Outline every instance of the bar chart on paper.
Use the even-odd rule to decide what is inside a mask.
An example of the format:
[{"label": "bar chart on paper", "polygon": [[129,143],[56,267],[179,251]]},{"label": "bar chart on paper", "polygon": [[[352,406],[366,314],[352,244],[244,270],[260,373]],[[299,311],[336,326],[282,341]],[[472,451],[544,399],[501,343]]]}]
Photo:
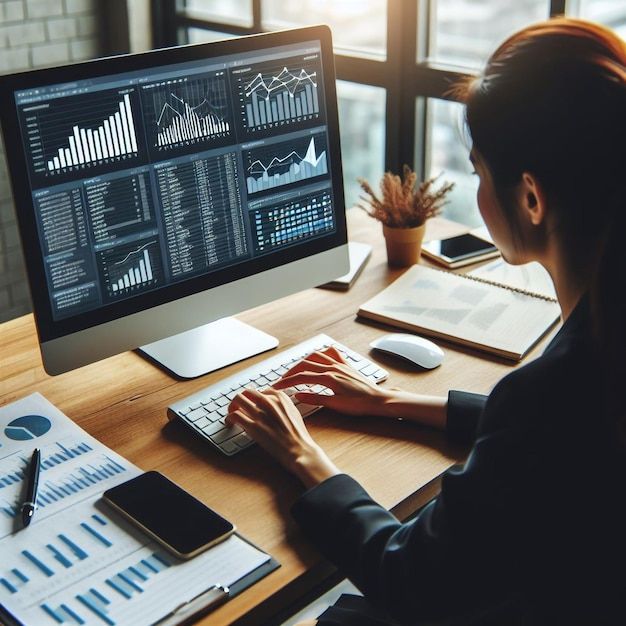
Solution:
[{"label": "bar chart on paper", "polygon": [[279,66],[263,64],[256,66],[249,71],[237,74],[239,93],[245,127],[250,132],[282,125],[286,126],[300,123],[305,120],[319,119],[321,113],[320,102],[321,75],[318,59],[310,59],[305,61],[298,59]]},{"label": "bar chart on paper", "polygon": [[328,173],[326,141],[324,132],[266,146],[260,146],[244,151],[244,158],[247,163],[247,188],[249,195],[266,190],[317,177]]},{"label": "bar chart on paper", "polygon": [[189,561],[178,561],[100,500],[104,490],[140,475],[139,469],[90,436],[38,393],[0,407],[0,434],[26,428],[42,452],[37,510],[28,531],[16,532],[17,499],[27,473],[34,443],[29,437],[0,440],[0,620],[40,626],[125,626],[149,626],[174,611],[177,606],[198,596],[218,583],[229,586],[270,560],[269,556],[235,535]]},{"label": "bar chart on paper", "polygon": [[[88,442],[77,440],[67,440],[42,447],[40,482],[37,499],[37,518],[57,512],[66,506],[67,500],[92,493],[126,472],[126,467],[109,455],[96,453]],[[20,514],[21,500],[21,486],[25,479],[30,460],[27,455],[19,454],[0,460],[0,520],[9,523]]]},{"label": "bar chart on paper", "polygon": [[245,574],[270,558],[236,536],[191,561],[181,562],[134,529],[110,510],[90,502],[70,514],[62,513],[34,537],[13,537],[9,559],[0,564],[0,601],[8,599],[14,609],[19,606],[19,614],[28,624],[47,625],[137,625],[152,624],[186,599],[194,597],[217,582],[214,575],[227,586]]}]

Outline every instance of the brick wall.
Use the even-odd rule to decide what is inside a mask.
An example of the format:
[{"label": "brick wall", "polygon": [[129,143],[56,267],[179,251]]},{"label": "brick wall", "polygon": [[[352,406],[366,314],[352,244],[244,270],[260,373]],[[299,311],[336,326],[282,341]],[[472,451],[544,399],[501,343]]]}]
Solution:
[{"label": "brick wall", "polygon": [[[97,17],[97,0],[0,0],[0,74],[94,58],[100,54]],[[0,322],[19,316],[31,310],[30,298],[24,270],[3,146],[0,139]]]}]

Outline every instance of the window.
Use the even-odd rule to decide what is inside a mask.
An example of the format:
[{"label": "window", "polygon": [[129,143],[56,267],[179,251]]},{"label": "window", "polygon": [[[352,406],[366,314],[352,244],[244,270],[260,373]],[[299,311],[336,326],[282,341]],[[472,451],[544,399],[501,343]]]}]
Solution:
[{"label": "window", "polygon": [[476,181],[468,160],[468,145],[463,136],[462,106],[450,101],[447,92],[452,82],[460,76],[474,73],[482,66],[490,52],[508,35],[530,23],[565,13],[606,24],[625,37],[626,31],[626,3],[613,0],[519,0],[512,2],[497,0],[153,0],[154,40],[160,46],[196,42],[324,22],[332,28],[334,41],[346,200],[348,207],[356,202],[360,193],[356,177],[363,177],[375,184],[384,170],[400,171],[403,162],[412,165],[421,177],[442,174],[442,178],[457,183],[449,201],[443,215],[473,226],[481,224],[476,204]]},{"label": "window", "polygon": [[514,2],[502,2],[502,0],[436,0],[432,4],[429,60],[469,68],[479,69],[483,66],[489,55],[506,36],[530,23],[548,18],[549,8],[545,0],[518,0]]}]

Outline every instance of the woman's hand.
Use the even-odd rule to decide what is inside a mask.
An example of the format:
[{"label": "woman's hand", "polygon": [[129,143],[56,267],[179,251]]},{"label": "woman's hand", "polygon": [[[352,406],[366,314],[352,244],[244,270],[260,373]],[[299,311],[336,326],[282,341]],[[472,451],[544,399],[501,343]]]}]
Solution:
[{"label": "woman's hand", "polygon": [[383,415],[386,403],[390,397],[390,392],[379,387],[362,376],[344,360],[340,353],[335,348],[331,347],[323,351],[313,353],[293,367],[279,380],[272,385],[276,389],[284,389],[304,384],[311,385],[321,385],[333,391],[333,395],[326,395],[309,391],[296,393],[295,398],[302,402],[313,405],[324,406],[348,415]]},{"label": "woman's hand", "polygon": [[272,455],[289,471],[294,474],[309,488],[340,472],[324,452],[315,442],[310,435],[299,412],[291,400],[284,392],[270,388],[262,392],[254,390],[245,390],[234,398],[230,405],[226,423],[239,425],[253,439]]}]

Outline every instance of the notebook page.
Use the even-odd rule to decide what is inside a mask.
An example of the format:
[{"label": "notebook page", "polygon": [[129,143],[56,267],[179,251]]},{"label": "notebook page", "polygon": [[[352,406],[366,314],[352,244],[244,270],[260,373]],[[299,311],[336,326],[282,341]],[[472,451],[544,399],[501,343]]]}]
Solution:
[{"label": "notebook page", "polygon": [[556,300],[556,292],[551,278],[547,271],[537,261],[522,265],[511,265],[502,259],[498,259],[467,273],[473,276],[547,297]]},{"label": "notebook page", "polygon": [[382,316],[390,320],[397,320],[415,329],[424,331],[484,347],[488,347],[514,355],[522,355],[559,318],[560,310],[556,303],[534,298],[505,289],[467,279],[453,273],[435,270],[424,266],[415,265],[386,289],[361,307],[362,312]]}]

